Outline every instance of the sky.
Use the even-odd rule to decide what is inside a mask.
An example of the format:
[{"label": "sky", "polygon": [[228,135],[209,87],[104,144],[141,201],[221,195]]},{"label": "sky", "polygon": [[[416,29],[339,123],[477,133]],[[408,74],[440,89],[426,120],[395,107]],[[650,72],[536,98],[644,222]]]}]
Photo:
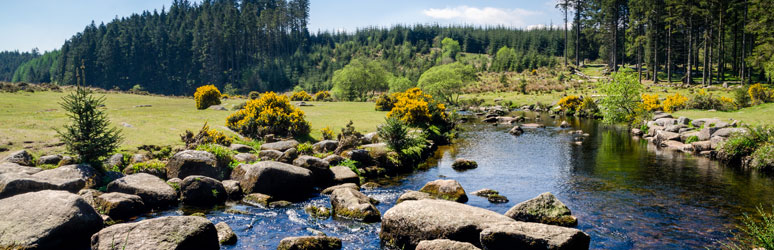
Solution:
[{"label": "sky", "polygon": [[[318,31],[354,31],[358,28],[375,26],[386,27],[398,24],[440,24],[444,25],[457,24],[483,26],[498,25],[524,29],[543,26],[560,24],[563,18],[560,11],[555,8],[556,0],[373,0],[311,0],[310,11],[309,30],[314,33]],[[117,17],[123,17],[146,10],[151,11],[170,6],[172,0],[1,0],[0,4],[0,51],[10,50],[29,51],[36,47],[42,52],[60,48],[65,41],[94,21],[97,25],[102,22],[107,23]]]}]

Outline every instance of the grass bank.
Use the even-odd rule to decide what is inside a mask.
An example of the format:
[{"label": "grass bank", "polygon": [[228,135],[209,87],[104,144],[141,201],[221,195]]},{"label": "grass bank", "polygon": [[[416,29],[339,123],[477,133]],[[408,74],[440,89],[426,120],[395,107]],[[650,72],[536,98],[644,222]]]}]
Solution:
[{"label": "grass bank", "polygon": [[[125,140],[121,147],[127,149],[134,149],[138,146],[147,144],[160,145],[183,145],[178,136],[187,129],[197,130],[207,121],[211,128],[224,130],[225,118],[234,111],[229,110],[235,105],[246,100],[224,100],[223,106],[230,111],[204,110],[196,110],[192,98],[164,97],[116,93],[108,93],[95,95],[99,96],[104,95],[106,99],[106,111],[112,123],[122,129]],[[59,141],[56,137],[56,129],[69,122],[65,112],[61,109],[59,102],[66,93],[52,92],[18,92],[16,93],[0,93],[0,146],[5,146],[11,151],[26,148],[39,153],[62,152],[63,148],[57,145]],[[349,120],[353,120],[355,127],[362,132],[373,132],[384,120],[385,112],[374,111],[374,103],[342,102],[325,103],[309,102],[315,106],[301,107],[312,126],[312,137],[320,138],[319,129],[328,126],[338,133]],[[136,107],[141,105],[150,105],[150,107]]]}]

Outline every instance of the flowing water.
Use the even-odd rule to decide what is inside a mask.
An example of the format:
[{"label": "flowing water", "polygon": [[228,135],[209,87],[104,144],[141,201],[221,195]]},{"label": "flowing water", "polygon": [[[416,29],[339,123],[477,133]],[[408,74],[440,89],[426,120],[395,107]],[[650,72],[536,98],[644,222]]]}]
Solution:
[{"label": "flowing water", "polygon": [[[454,146],[442,147],[429,162],[430,168],[397,179],[391,184],[372,190],[362,190],[365,194],[381,201],[377,208],[384,214],[404,191],[420,189],[426,182],[441,178],[448,178],[458,180],[468,193],[483,188],[495,189],[511,201],[503,204],[492,204],[483,198],[470,195],[467,204],[503,213],[516,204],[545,192],[552,192],[570,208],[579,221],[578,228],[591,235],[591,249],[630,249],[648,248],[669,249],[717,247],[730,236],[744,213],[753,213],[757,205],[771,206],[774,201],[774,179],[752,172],[735,170],[704,158],[656,149],[645,141],[632,138],[625,129],[606,126],[592,120],[569,120],[572,128],[560,130],[552,119],[544,119],[545,129],[526,129],[523,135],[515,137],[507,133],[509,126],[496,126],[474,122],[463,125],[464,131]],[[269,209],[233,204],[229,208],[243,211],[247,214],[234,214],[221,209],[208,212],[206,216],[216,223],[224,221],[232,227],[239,237],[237,245],[222,247],[226,249],[275,249],[282,237],[312,235],[318,231],[343,239],[344,249],[379,249],[379,223],[368,224],[333,218],[313,219],[302,210],[305,205],[330,206],[328,197],[322,195],[287,208]],[[452,170],[451,163],[459,157],[478,161],[479,168],[462,172]],[[579,129],[589,133],[587,137],[570,133]],[[167,215],[181,212],[168,210]],[[579,144],[575,143],[579,136],[583,141]]]}]

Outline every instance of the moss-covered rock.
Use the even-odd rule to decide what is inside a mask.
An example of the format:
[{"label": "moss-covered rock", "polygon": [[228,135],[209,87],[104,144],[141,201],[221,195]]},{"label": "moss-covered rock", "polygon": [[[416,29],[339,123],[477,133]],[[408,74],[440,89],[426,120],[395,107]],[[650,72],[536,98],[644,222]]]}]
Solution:
[{"label": "moss-covered rock", "polygon": [[442,199],[464,203],[467,202],[468,198],[465,191],[459,183],[455,180],[437,180],[426,183],[419,192],[424,192],[429,194],[434,197]]},{"label": "moss-covered rock", "polygon": [[459,171],[473,169],[477,168],[478,166],[477,162],[474,161],[461,158],[457,158],[452,165],[452,168]]},{"label": "moss-covered rock", "polygon": [[372,204],[371,199],[359,191],[349,188],[340,188],[333,191],[330,198],[334,215],[338,217],[348,218],[368,222],[377,222],[381,220],[381,214],[377,208]]},{"label": "moss-covered rock", "polygon": [[242,201],[250,205],[257,206],[263,206],[268,207],[268,204],[272,201],[273,201],[272,197],[268,195],[259,193],[250,193],[252,194],[245,195]]},{"label": "moss-covered rock", "polygon": [[232,245],[236,243],[237,241],[237,236],[233,231],[229,225],[224,222],[220,222],[215,225],[216,231],[217,229],[218,240],[220,244],[225,245]]},{"label": "moss-covered rock", "polygon": [[577,218],[572,215],[570,209],[549,192],[541,194],[535,198],[519,203],[507,211],[505,215],[518,221],[535,222],[553,225],[572,227],[577,225]]},{"label": "moss-covered rock", "polygon": [[289,237],[282,239],[276,250],[337,250],[342,248],[342,243],[340,239],[333,237],[323,236],[305,236],[301,237]]}]

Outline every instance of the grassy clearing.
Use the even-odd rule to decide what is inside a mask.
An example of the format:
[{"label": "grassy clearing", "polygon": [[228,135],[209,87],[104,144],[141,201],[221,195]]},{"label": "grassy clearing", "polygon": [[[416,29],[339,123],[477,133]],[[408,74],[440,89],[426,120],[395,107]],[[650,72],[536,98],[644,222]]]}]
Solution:
[{"label": "grassy clearing", "polygon": [[[115,126],[122,128],[125,139],[121,148],[132,150],[138,146],[147,144],[160,145],[183,145],[179,137],[186,129],[198,131],[206,121],[213,129],[223,130],[226,117],[234,111],[196,110],[193,98],[185,98],[149,96],[126,94],[109,93],[104,95],[106,99],[107,114]],[[55,130],[68,122],[66,115],[59,105],[61,99],[66,93],[51,92],[19,93],[0,93],[0,145],[13,144],[6,147],[11,151],[26,148],[39,153],[62,152],[62,146],[55,146],[58,142]],[[333,103],[321,103],[311,102],[314,106],[301,108],[307,114],[307,119],[312,125],[312,137],[320,138],[320,129],[329,125],[337,134],[349,120],[353,120],[356,128],[362,132],[371,132],[376,130],[377,125],[384,121],[385,112],[374,111],[374,104],[349,102]],[[246,100],[224,100],[223,106],[230,109],[237,104]],[[134,107],[139,105],[151,105],[151,107]],[[124,123],[132,126],[125,128]]]},{"label": "grassy clearing", "polygon": [[730,119],[739,120],[751,125],[771,125],[774,120],[774,103],[766,103],[768,104],[759,105],[730,112],[711,111],[701,110],[683,110],[675,112],[673,115],[678,116],[683,116],[695,119],[698,118],[711,118]]}]

